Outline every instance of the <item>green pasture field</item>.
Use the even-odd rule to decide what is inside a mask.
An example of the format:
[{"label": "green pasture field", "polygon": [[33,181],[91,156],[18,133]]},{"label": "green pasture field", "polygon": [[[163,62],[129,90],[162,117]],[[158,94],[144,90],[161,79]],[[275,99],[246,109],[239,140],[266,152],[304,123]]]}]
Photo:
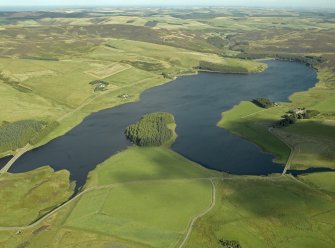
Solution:
[{"label": "green pasture field", "polygon": [[146,182],[130,184],[125,184],[109,189],[100,190],[96,192],[89,193],[82,197],[65,223],[65,227],[78,228],[95,232],[99,232],[149,245],[153,247],[174,247],[182,237],[191,219],[200,212],[210,206],[211,198],[211,183],[208,181],[189,181]]},{"label": "green pasture field", "polygon": [[[108,159],[91,172],[87,184],[84,188],[84,193],[35,226],[22,230],[21,234],[14,239],[7,239],[11,230],[0,230],[0,244],[13,245],[27,242],[27,247],[43,247],[46,243],[53,244],[49,247],[58,247],[65,244],[79,246],[85,241],[98,247],[103,247],[108,244],[121,245],[128,247],[174,247],[181,241],[192,218],[208,208],[211,203],[212,189],[211,178],[219,178],[223,175],[218,172],[208,170],[186,159],[170,150],[167,146],[148,148],[143,148],[134,146]],[[81,238],[83,234],[86,238]]]},{"label": "green pasture field", "polygon": [[289,127],[279,131],[282,136],[286,138],[287,141],[294,145],[295,149],[293,160],[294,169],[295,168],[323,167],[335,168],[334,157],[335,159],[334,153],[335,141],[334,136],[335,126],[326,125],[321,122],[317,121],[309,121],[305,120],[298,123]]},{"label": "green pasture field", "polygon": [[148,148],[135,146],[113,156],[101,164],[93,171],[89,175],[86,187],[90,187],[135,181],[150,180],[157,180],[166,179],[164,180],[187,179],[215,177],[220,176],[219,172],[208,170],[188,160],[167,148],[163,147],[152,147]]},{"label": "green pasture field", "polygon": [[[244,176],[231,179],[224,179],[217,188],[218,203],[213,210],[197,222],[186,247],[195,248],[199,247],[220,248],[219,240],[235,240],[239,241],[242,247],[248,247],[269,248],[273,247],[282,248],[295,248],[299,247],[310,248],[319,246],[327,248],[332,247],[335,241],[333,236],[334,220],[335,215],[334,208],[334,199],[326,192],[313,188],[290,177],[250,177]],[[322,173],[319,174],[312,174],[314,178],[310,181],[317,182],[325,178]]]},{"label": "green pasture field", "polygon": [[[324,167],[335,168],[334,155],[335,144],[334,129],[332,114],[329,119],[327,114],[333,113],[331,105],[335,87],[333,82],[334,76],[326,69],[320,68],[318,75],[318,82],[316,86],[305,92],[294,93],[290,98],[290,102],[286,103],[280,103],[279,106],[263,110],[250,102],[243,102],[222,114],[222,118],[218,124],[218,126],[225,128],[236,134],[254,142],[265,150],[276,155],[277,161],[282,162],[286,161],[290,152],[290,146],[293,151],[291,163],[291,169],[305,169],[311,167]],[[321,111],[321,114],[310,120],[300,120],[295,124],[288,127],[280,128],[275,128],[269,133],[269,129],[277,121],[281,119],[285,112],[300,106],[304,106],[308,109]]]},{"label": "green pasture field", "polygon": [[333,178],[335,174],[334,172],[324,172],[320,173],[316,173],[308,174],[300,176],[300,179],[304,182],[313,186],[319,189],[320,190],[328,192],[335,193],[335,182],[333,179]]},{"label": "green pasture field", "polygon": [[142,82],[151,78],[157,77],[157,75],[151,73],[146,71],[135,68],[132,67],[132,68],[119,72],[111,76],[104,79],[105,80],[112,83],[114,85],[121,86],[125,86],[134,84]]},{"label": "green pasture field", "polygon": [[246,139],[255,143],[261,147],[265,151],[273,153],[276,157],[276,161],[280,163],[285,163],[290,153],[290,149],[285,143],[269,132],[271,122],[275,122],[278,117],[282,112],[281,108],[275,108],[265,109],[261,108],[250,102],[241,102],[240,104],[227,111],[222,114],[222,119],[218,122],[218,126],[227,129],[237,135],[241,136]]}]

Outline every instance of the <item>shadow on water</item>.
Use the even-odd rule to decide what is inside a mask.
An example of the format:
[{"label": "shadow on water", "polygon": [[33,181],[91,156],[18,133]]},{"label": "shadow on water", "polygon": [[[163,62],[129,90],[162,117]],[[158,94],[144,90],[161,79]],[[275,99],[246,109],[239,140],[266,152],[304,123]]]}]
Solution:
[{"label": "shadow on water", "polygon": [[335,169],[328,168],[316,167],[311,167],[313,168],[309,168],[304,170],[288,170],[287,173],[292,175],[296,177],[300,175],[315,173],[324,172],[335,172]]},{"label": "shadow on water", "polygon": [[210,73],[201,73],[197,75],[181,77],[170,83],[147,90],[142,94],[139,102],[129,103],[94,113],[89,116],[80,124],[64,135],[39,148],[33,150],[25,154],[11,167],[10,172],[16,173],[28,171],[45,165],[49,165],[56,170],[66,169],[70,171],[72,180],[77,181],[77,189],[85,184],[88,173],[97,165],[116,153],[127,148],[130,144],[125,138],[123,133],[125,128],[139,119],[143,114],[160,111],[171,112],[176,118],[178,138],[171,148],[176,152],[206,167],[235,174],[264,175],[282,172],[283,166],[272,162],[273,156],[264,152],[257,146],[216,126],[221,117],[221,112],[228,110],[241,101],[247,101],[257,97],[265,97],[275,101],[286,101],[292,93],[306,90],[316,84],[316,72],[311,68],[299,63],[280,61],[267,61],[269,67],[264,73],[245,75],[237,75]]}]

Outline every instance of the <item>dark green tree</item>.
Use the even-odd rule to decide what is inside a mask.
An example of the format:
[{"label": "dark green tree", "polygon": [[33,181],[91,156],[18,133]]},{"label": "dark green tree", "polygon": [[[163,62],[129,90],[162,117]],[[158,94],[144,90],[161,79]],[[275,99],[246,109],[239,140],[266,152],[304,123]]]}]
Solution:
[{"label": "dark green tree", "polygon": [[174,123],[174,119],[172,114],[167,113],[154,113],[143,116],[140,121],[127,127],[125,131],[126,137],[135,144],[139,146],[159,146],[165,143],[171,139],[173,135],[173,131],[168,128],[168,124]]}]

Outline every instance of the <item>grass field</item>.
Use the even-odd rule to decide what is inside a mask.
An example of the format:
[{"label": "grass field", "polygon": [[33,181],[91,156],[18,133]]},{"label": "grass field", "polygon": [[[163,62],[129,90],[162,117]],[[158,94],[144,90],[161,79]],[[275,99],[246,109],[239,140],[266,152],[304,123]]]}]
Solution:
[{"label": "grass field", "polygon": [[104,233],[121,238],[138,242],[154,247],[174,247],[178,242],[184,233],[192,217],[210,206],[211,198],[211,185],[209,181],[167,181],[165,182],[150,182],[127,184],[113,188],[90,193],[82,197],[65,223],[65,227],[77,228],[91,231]]},{"label": "grass field", "polygon": [[217,172],[208,170],[188,160],[167,148],[161,147],[155,148],[149,147],[151,148],[135,147],[135,146],[114,156],[97,166],[95,170],[90,173],[86,187],[90,187],[135,181],[150,180],[158,180],[162,179],[171,180],[187,178],[187,179],[208,177],[221,175]]},{"label": "grass field", "polygon": [[157,75],[154,75],[146,71],[135,68],[131,68],[126,70],[125,70],[108,77],[104,78],[106,81],[110,81],[111,82],[115,85],[121,86],[125,86],[130,85],[148,80],[149,79],[155,77],[157,78]]},{"label": "grass field", "polygon": [[[225,180],[217,187],[218,197],[218,203],[214,209],[207,215],[198,221],[186,247],[190,247],[195,248],[199,247],[220,248],[218,239],[231,240],[237,240],[241,243],[242,247],[257,247],[261,248],[280,247],[291,248],[303,247],[310,248],[318,246],[328,248],[332,247],[335,241],[333,236],[334,222],[334,199],[331,195],[324,191],[320,191],[289,177],[262,178],[258,177],[236,177],[233,179]],[[321,174],[313,174],[314,179],[322,180],[322,178],[327,178]]]},{"label": "grass field", "polygon": [[265,151],[273,153],[276,157],[276,161],[281,163],[285,163],[290,153],[289,147],[275,136],[271,134],[268,130],[272,122],[276,121],[277,117],[281,115],[282,111],[280,108],[274,109],[265,109],[261,108],[250,102],[242,102],[230,110],[223,113],[221,119],[218,124],[219,127],[225,128],[234,133],[255,143],[261,147]]},{"label": "grass field", "polygon": [[[218,125],[257,144],[265,150],[270,152],[276,155],[278,161],[285,162],[290,151],[289,147],[292,147],[293,153],[291,163],[291,168],[296,169],[305,169],[311,167],[324,167],[335,168],[334,157],[335,146],[333,118],[334,109],[331,104],[333,99],[334,85],[334,77],[328,69],[321,68],[318,73],[318,77],[319,81],[315,87],[305,92],[294,93],[290,98],[290,102],[286,103],[282,103],[277,107],[263,110],[250,102],[243,102],[222,114],[222,118]],[[320,115],[310,120],[300,120],[295,124],[288,127],[272,129],[272,135],[268,130],[276,121],[280,120],[282,115],[289,110],[298,106],[303,106],[307,108],[320,111]]]},{"label": "grass field", "polygon": [[276,132],[288,142],[294,146],[295,152],[294,150],[293,164],[292,164],[294,168],[323,167],[335,168],[334,157],[335,142],[334,141],[334,134],[335,126],[327,125],[322,122],[318,121],[302,121],[285,129],[276,130],[278,131]]},{"label": "grass field", "polygon": [[315,173],[301,176],[300,179],[304,182],[312,185],[320,190],[332,193],[335,193],[335,182],[333,179],[333,178],[335,174],[334,172],[326,172],[322,173]]},{"label": "grass field", "polygon": [[7,173],[0,176],[0,184],[1,188],[0,195],[2,202],[0,205],[0,226],[19,226],[29,224],[58,205],[66,201],[73,194],[73,188],[69,181],[69,173],[65,171],[54,172],[50,167],[43,167],[30,172],[18,174],[11,174]]},{"label": "grass field", "polygon": [[112,157],[100,165],[90,174],[88,182],[84,189],[84,193],[37,225],[27,229],[23,229],[21,234],[13,239],[8,239],[10,231],[0,230],[0,244],[10,245],[28,243],[27,247],[45,247],[44,243],[53,244],[49,247],[60,247],[71,242],[81,247],[82,235],[87,236],[83,240],[97,247],[104,247],[109,244],[120,245],[127,247],[174,247],[181,241],[192,218],[209,207],[211,203],[212,191],[212,185],[209,179],[213,177],[220,177],[221,173],[208,170],[188,160],[173,152],[166,146],[151,148],[142,148],[134,146]]}]

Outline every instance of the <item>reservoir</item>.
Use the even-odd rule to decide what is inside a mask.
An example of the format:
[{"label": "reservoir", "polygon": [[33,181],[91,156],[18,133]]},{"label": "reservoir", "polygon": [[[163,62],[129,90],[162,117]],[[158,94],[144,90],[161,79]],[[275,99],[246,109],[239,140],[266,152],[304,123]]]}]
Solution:
[{"label": "reservoir", "polygon": [[295,92],[304,91],[314,86],[317,80],[315,70],[299,62],[274,61],[267,61],[268,69],[262,73],[245,75],[237,74],[199,73],[198,75],[184,76],[164,85],[149,89],[142,93],[140,101],[132,103],[128,103],[94,113],[89,116],[80,124],[64,135],[44,145],[25,154],[11,167],[10,172],[15,173],[28,171],[45,165],[49,165],[56,170],[66,169],[70,171],[72,180],[77,181],[77,187],[84,185],[89,171],[93,170],[97,165],[116,153],[125,149],[132,144],[124,137],[124,130],[128,125],[138,121],[141,116],[148,113],[163,111],[171,113],[175,116],[178,138],[171,148],[176,152],[208,168],[240,175],[265,175],[282,172],[283,166],[273,162],[274,157],[270,154],[264,153],[258,146],[230,133],[226,130],[216,126],[221,117],[221,113],[230,109],[241,101],[249,101],[258,97],[264,97],[276,102],[287,101],[289,96]]}]

